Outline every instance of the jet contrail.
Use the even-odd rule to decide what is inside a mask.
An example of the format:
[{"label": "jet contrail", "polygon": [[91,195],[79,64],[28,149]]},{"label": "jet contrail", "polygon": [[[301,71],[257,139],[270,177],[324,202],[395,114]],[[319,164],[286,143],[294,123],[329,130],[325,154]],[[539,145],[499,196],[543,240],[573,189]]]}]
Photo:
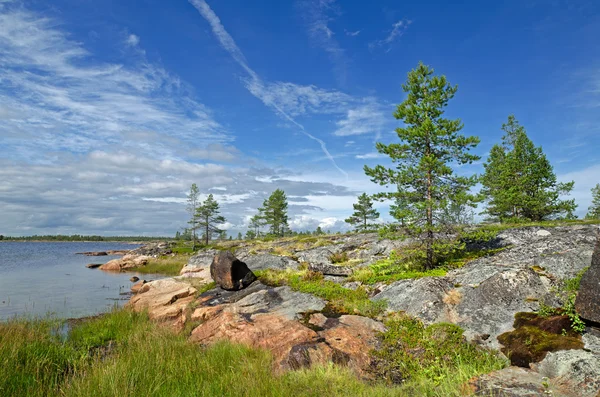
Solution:
[{"label": "jet contrail", "polygon": [[[188,0],[192,4],[207,21],[211,27],[214,34],[221,45],[243,69],[247,72],[255,87],[266,87],[262,80],[254,70],[249,65],[244,55],[228,32],[226,31],[219,18],[210,7],[205,0]],[[324,141],[307,132],[304,126],[297,121],[281,108],[274,103],[258,93],[250,90],[251,94],[258,98],[267,106],[272,108],[279,114],[298,127],[303,134],[309,138],[319,143],[324,154],[338,171],[348,178],[348,174],[338,166],[333,157],[328,150]]]}]

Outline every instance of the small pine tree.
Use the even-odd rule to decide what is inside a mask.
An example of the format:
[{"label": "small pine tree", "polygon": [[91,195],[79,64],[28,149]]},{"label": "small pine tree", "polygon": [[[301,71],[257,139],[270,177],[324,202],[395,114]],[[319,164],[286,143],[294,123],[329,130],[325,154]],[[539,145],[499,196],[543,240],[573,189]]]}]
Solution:
[{"label": "small pine tree", "polygon": [[214,233],[220,235],[225,232],[218,228],[216,225],[224,223],[227,219],[220,215],[219,204],[214,198],[212,194],[209,194],[207,198],[197,209],[196,216],[198,225],[203,231],[203,237],[206,245],[208,245],[210,238]]},{"label": "small pine tree", "polygon": [[287,198],[285,193],[282,189],[278,189],[273,192],[269,198],[264,201],[263,206],[259,211],[262,213],[262,218],[265,224],[269,226],[269,232],[273,235],[282,237],[289,231],[287,210],[288,206]]},{"label": "small pine tree", "polygon": [[345,220],[345,222],[355,226],[355,229],[360,232],[369,230],[372,225],[368,223],[370,221],[378,219],[380,215],[378,211],[373,208],[373,201],[365,192],[358,197],[358,203],[353,204],[354,212],[350,217]]},{"label": "small pine tree", "polygon": [[249,231],[252,231],[252,239],[257,238],[260,236],[260,229],[265,225],[264,220],[263,214],[262,213],[262,209],[259,209],[259,213],[253,216],[250,220],[248,225],[250,229]]},{"label": "small pine tree", "polygon": [[484,165],[485,171],[481,179],[483,187],[481,192],[487,201],[486,213],[492,217],[501,220],[518,219],[536,221],[560,217],[571,217],[576,205],[574,200],[560,200],[561,195],[568,195],[574,187],[574,182],[564,183],[558,183],[553,168],[540,147],[536,147],[527,135],[524,127],[519,124],[514,115],[509,115],[507,123],[502,125],[502,129],[505,133],[501,145],[497,144],[491,149],[489,157]]},{"label": "small pine tree", "polygon": [[242,234],[243,233],[239,232],[238,231],[237,240],[242,240],[243,238]]},{"label": "small pine tree", "polygon": [[591,219],[600,219],[600,184],[598,184],[593,188],[591,189],[592,193],[592,204],[589,208],[587,213],[586,218]]}]

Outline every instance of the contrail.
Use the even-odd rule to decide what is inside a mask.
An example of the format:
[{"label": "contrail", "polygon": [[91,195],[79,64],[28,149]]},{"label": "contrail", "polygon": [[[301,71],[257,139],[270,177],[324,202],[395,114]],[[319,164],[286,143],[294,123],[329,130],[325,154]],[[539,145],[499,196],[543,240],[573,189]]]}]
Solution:
[{"label": "contrail", "polygon": [[[249,65],[244,55],[228,32],[226,31],[219,18],[210,7],[205,0],[188,0],[209,23],[214,34],[221,45],[232,57],[249,75],[255,86],[265,87],[262,80],[254,70]],[[328,150],[324,141],[307,132],[304,126],[298,122],[286,112],[274,103],[261,96],[260,94],[249,90],[251,94],[258,98],[266,105],[274,109],[277,113],[285,118],[298,127],[303,134],[314,141],[318,142],[323,152],[335,168],[348,179],[348,174],[338,166],[333,157]]]}]

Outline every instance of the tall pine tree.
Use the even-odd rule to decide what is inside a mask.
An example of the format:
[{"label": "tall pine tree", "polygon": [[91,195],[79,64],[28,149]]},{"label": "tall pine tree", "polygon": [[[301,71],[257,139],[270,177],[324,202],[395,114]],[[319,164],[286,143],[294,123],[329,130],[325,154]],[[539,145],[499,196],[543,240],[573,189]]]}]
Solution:
[{"label": "tall pine tree", "polygon": [[196,215],[198,227],[203,230],[203,236],[205,240],[205,244],[208,245],[210,239],[213,234],[221,235],[224,231],[218,228],[217,225],[225,222],[226,220],[220,213],[219,204],[214,198],[212,194],[209,194],[206,200],[197,208]]},{"label": "tall pine tree", "polygon": [[483,187],[481,192],[488,202],[485,212],[493,218],[505,221],[509,219],[539,221],[563,216],[572,217],[576,207],[575,200],[561,200],[561,195],[569,194],[573,187],[575,182],[563,183],[558,183],[553,168],[540,147],[536,147],[527,135],[524,127],[519,124],[514,115],[510,115],[507,122],[501,126],[505,134],[502,138],[502,144],[497,144],[491,149],[489,157],[484,165],[485,171],[481,179]]},{"label": "tall pine tree", "polygon": [[378,211],[373,208],[373,203],[370,197],[366,193],[362,193],[358,198],[358,203],[353,204],[354,212],[350,217],[345,220],[345,222],[355,226],[355,229],[360,232],[361,231],[367,231],[372,226],[369,221],[378,219],[380,215]]},{"label": "tall pine tree", "polygon": [[586,218],[591,219],[600,219],[600,184],[598,184],[591,190],[592,192],[592,204],[589,208],[587,213]]},{"label": "tall pine tree", "polygon": [[405,126],[396,130],[400,143],[385,144],[378,142],[376,146],[379,152],[388,156],[396,166],[390,169],[380,165],[373,168],[365,166],[365,173],[370,176],[372,181],[384,186],[392,185],[398,191],[378,193],[375,197],[381,199],[399,200],[407,209],[402,213],[411,220],[410,229],[419,234],[424,234],[425,268],[432,268],[435,263],[436,240],[435,233],[439,227],[438,213],[447,206],[449,201],[461,200],[468,202],[476,199],[467,193],[476,182],[476,176],[467,177],[456,175],[451,166],[471,163],[480,158],[468,152],[480,142],[477,137],[466,137],[458,133],[464,126],[459,119],[452,120],[444,118],[444,109],[457,92],[457,86],[453,86],[448,83],[445,76],[434,76],[434,70],[420,62],[415,69],[409,72],[407,81],[402,87],[407,94],[406,100],[399,105],[394,115],[398,120],[402,120]]},{"label": "tall pine tree", "polygon": [[199,189],[195,183],[191,185],[190,191],[187,196],[187,205],[186,210],[190,215],[190,219],[188,222],[190,225],[192,244],[192,250],[195,250],[196,239],[197,219],[196,215],[197,209],[199,205]]}]

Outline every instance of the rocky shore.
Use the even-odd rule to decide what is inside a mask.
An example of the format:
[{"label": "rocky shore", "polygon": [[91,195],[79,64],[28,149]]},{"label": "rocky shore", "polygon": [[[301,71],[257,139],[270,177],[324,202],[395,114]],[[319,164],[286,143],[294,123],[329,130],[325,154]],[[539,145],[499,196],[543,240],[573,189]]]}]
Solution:
[{"label": "rocky shore", "polygon": [[[506,230],[498,234],[492,244],[505,249],[492,255],[476,259],[440,277],[428,277],[365,285],[350,278],[353,272],[390,255],[393,250],[401,250],[411,242],[404,240],[381,240],[373,234],[328,237],[315,246],[314,242],[282,241],[266,246],[244,242],[230,245],[227,251],[213,250],[202,251],[191,257],[179,276],[151,282],[140,281],[135,286],[135,293],[128,305],[135,311],[148,310],[152,319],[180,331],[193,324],[189,342],[209,345],[224,339],[270,350],[275,358],[275,370],[279,372],[330,362],[347,366],[364,378],[372,377],[370,351],[378,347],[385,318],[402,312],[420,320],[425,324],[450,323],[461,327],[467,340],[483,348],[499,350],[512,355],[500,341],[518,325],[519,313],[534,313],[545,307],[561,307],[566,299],[556,292],[564,282],[575,278],[590,267],[582,279],[582,288],[577,304],[589,322],[582,334],[566,335],[564,327],[554,331],[546,326],[544,335],[573,338],[577,344],[542,351],[538,361],[509,367],[471,380],[470,388],[478,395],[524,396],[547,394],[558,396],[596,396],[600,390],[600,331],[595,327],[600,310],[598,301],[600,257],[597,226],[580,225],[547,228],[531,227]],[[350,313],[342,314],[331,311],[327,300],[311,294],[296,291],[288,286],[269,286],[256,279],[255,274],[270,269],[293,272],[304,267],[348,289],[361,288],[369,292],[371,301],[385,303],[385,312],[372,318]],[[125,270],[131,261],[143,262],[146,251],[142,250],[132,259],[125,257],[115,262],[114,270]],[[335,263],[336,256],[342,253],[346,263]],[[565,321],[566,316],[558,313],[554,322]]]}]

